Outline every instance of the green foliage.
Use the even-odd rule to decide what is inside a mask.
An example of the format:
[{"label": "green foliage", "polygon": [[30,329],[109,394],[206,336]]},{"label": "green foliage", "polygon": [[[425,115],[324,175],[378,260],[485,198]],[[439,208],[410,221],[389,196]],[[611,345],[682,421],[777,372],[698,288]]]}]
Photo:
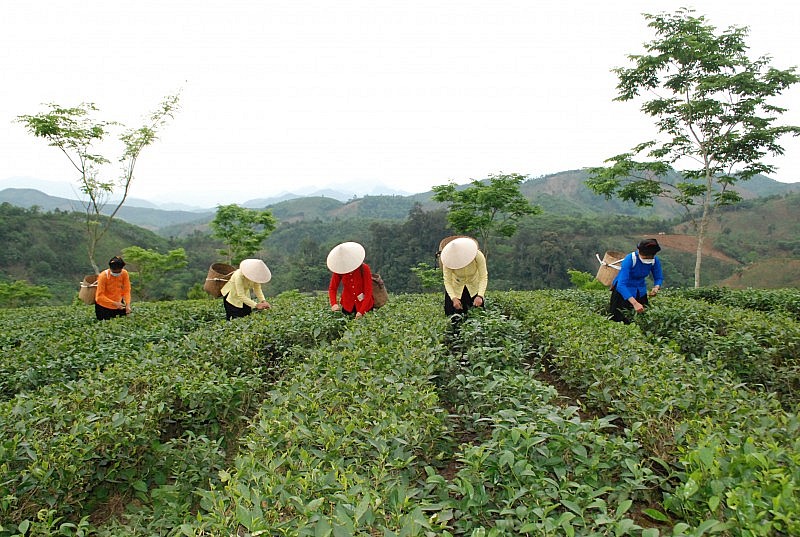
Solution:
[{"label": "green foliage", "polygon": [[340,535],[393,534],[419,535],[441,532],[447,525],[447,513],[439,513],[434,498],[426,497],[421,479],[425,474],[426,457],[436,457],[440,450],[436,444],[446,415],[428,381],[432,356],[436,353],[436,341],[446,321],[441,315],[436,322],[431,316],[439,305],[423,297],[395,300],[373,314],[351,322],[338,341],[319,347],[296,364],[274,385],[245,438],[234,468],[223,475],[223,488],[203,492],[200,512],[183,530],[189,534],[228,534],[242,528],[251,533]]},{"label": "green foliage", "polygon": [[[783,154],[778,138],[786,134],[800,135],[799,126],[778,126],[774,123],[785,110],[768,101],[800,80],[793,68],[779,70],[769,66],[769,56],[751,60],[746,54],[746,28],[732,27],[720,33],[702,17],[694,17],[691,10],[682,9],[674,14],[644,15],[658,37],[645,45],[647,54],[628,56],[635,66],[614,69],[619,79],[617,101],[637,100],[645,91],[656,96],[642,105],[642,111],[653,118],[664,142],[646,141],[627,152],[608,159],[610,166],[593,168],[587,184],[597,193],[609,197],[614,196],[643,205],[652,205],[654,197],[666,197],[685,207],[700,240],[704,239],[711,214],[716,207],[741,202],[741,195],[732,189],[738,183],[774,170],[774,166],[761,162],[766,156]],[[683,169],[679,176],[672,173],[673,165],[696,162],[696,167]],[[701,250],[697,251],[695,287],[700,285]],[[695,205],[701,209],[695,221]]]},{"label": "green foliage", "polygon": [[[0,204],[0,241],[4,245],[0,250],[0,272],[8,280],[25,280],[36,286],[46,286],[52,295],[52,299],[41,299],[41,303],[60,304],[70,303],[77,295],[80,282],[92,269],[87,263],[83,241],[84,231],[83,217],[80,213],[56,211],[46,213],[33,209],[23,209],[6,204]],[[107,235],[97,251],[98,258],[105,260],[119,254],[124,247],[132,244],[165,252],[169,247],[169,242],[150,231],[116,220],[111,226]],[[199,271],[203,276],[207,270],[208,262],[204,260]],[[202,247],[202,242],[197,241],[194,248]],[[194,281],[202,281],[199,275]]]},{"label": "green foliage", "polygon": [[[797,440],[800,423],[795,414],[783,411],[774,396],[747,389],[726,370],[714,363],[697,361],[680,354],[669,344],[647,342],[638,326],[609,322],[595,312],[605,300],[597,301],[588,292],[565,292],[538,294],[532,303],[530,295],[509,294],[502,297],[510,311],[523,315],[542,356],[570,387],[583,393],[582,398],[592,408],[617,415],[626,423],[637,423],[637,437],[652,454],[656,464],[669,471],[670,477],[679,486],[663,490],[664,508],[684,522],[675,524],[675,535],[682,534],[692,527],[718,531],[727,530],[732,535],[754,535],[748,531],[756,526],[766,528],[765,533],[790,535],[800,529],[790,514],[800,509],[795,492],[800,475],[794,463],[800,447]],[[753,439],[750,447],[743,446],[742,438]],[[569,308],[570,315],[563,315],[564,307]],[[720,444],[709,451],[708,445]]]},{"label": "green foliage", "polygon": [[[440,294],[398,295],[385,307],[359,320],[331,313],[325,298],[290,290],[272,299],[273,308],[228,323],[219,301],[142,303],[134,316],[97,323],[86,307],[0,309],[0,363],[5,395],[0,410],[0,537],[31,535],[232,535],[236,533],[310,535],[625,535],[645,537],[723,534],[740,537],[796,534],[800,475],[800,420],[762,389],[749,389],[728,368],[705,356],[681,353],[676,343],[644,335],[639,326],[608,322],[603,315],[608,292],[577,290],[499,293],[455,327],[442,315]],[[701,309],[697,316],[718,317],[733,331],[756,333],[755,316],[736,308],[709,305],[692,298]],[[664,292],[652,308],[691,309],[687,299]],[[791,341],[788,330],[773,331],[770,349]],[[748,348],[749,362],[763,361],[770,351]],[[786,329],[783,310],[768,320]],[[730,291],[708,292],[717,301]]]},{"label": "green foliage", "polygon": [[744,308],[764,312],[786,312],[796,320],[800,321],[800,288],[780,289],[751,289],[737,290],[720,287],[708,287],[699,289],[684,289],[672,292],[690,298],[704,300],[708,302],[736,308]]},{"label": "green foliage", "polygon": [[190,300],[196,300],[205,298],[209,298],[209,296],[203,288],[203,284],[197,283],[192,286],[187,293],[186,298]]},{"label": "green foliage", "polygon": [[453,183],[433,187],[433,201],[450,203],[448,217],[450,224],[457,233],[479,236],[483,251],[488,256],[488,241],[491,236],[511,237],[516,231],[518,221],[524,216],[538,214],[542,209],[532,205],[521,193],[519,187],[525,177],[519,174],[506,174],[490,175],[488,182],[473,180],[468,188],[460,189]]},{"label": "green foliage", "polygon": [[229,262],[236,263],[251,256],[260,250],[263,242],[275,229],[277,225],[277,221],[269,210],[262,211],[243,208],[235,204],[216,207],[217,211],[214,219],[210,225],[214,236],[225,243],[227,250],[220,250],[221,254],[227,256]]},{"label": "green foliage", "polygon": [[418,278],[423,289],[428,290],[434,290],[442,287],[442,274],[440,269],[423,262],[421,262],[409,270]]},{"label": "green foliage", "polygon": [[18,280],[12,283],[0,282],[0,307],[6,308],[11,307],[31,306],[46,299],[50,299],[52,296],[46,286],[41,286],[33,285],[24,281]]},{"label": "green foliage", "polygon": [[569,275],[571,283],[578,289],[587,290],[605,290],[606,286],[595,278],[592,274],[586,272],[570,269],[567,271]]},{"label": "green foliage", "polygon": [[[281,359],[310,343],[313,347],[341,334],[342,317],[332,315],[322,302],[308,298],[291,302],[273,301],[274,310],[234,322],[225,322],[223,308],[218,301],[183,302],[178,309],[175,304],[141,304],[135,316],[97,324],[87,310],[66,307],[28,312],[59,330],[41,332],[37,339],[23,331],[34,326],[29,316],[6,317],[3,323],[13,322],[15,344],[4,343],[3,364],[29,370],[21,358],[30,347],[29,364],[35,360],[34,346],[49,348],[64,340],[72,341],[61,347],[62,362],[49,364],[57,381],[29,391],[19,385],[17,396],[0,404],[0,518],[4,537],[18,525],[32,527],[42,509],[53,509],[51,520],[77,520],[116,497],[136,503],[136,520],[152,523],[156,534],[185,520],[193,508],[192,489],[216,484],[225,459],[224,445],[238,433],[242,419],[258,405],[266,382],[280,371]],[[85,353],[94,352],[105,359],[101,367],[87,361]],[[77,374],[66,366],[69,361],[85,369]],[[80,380],[63,382],[66,374]]]},{"label": "green foliage", "polygon": [[648,308],[647,315],[636,316],[636,322],[648,337],[673,343],[687,358],[706,361],[720,365],[754,388],[761,387],[776,394],[789,407],[799,404],[798,390],[800,386],[800,324],[778,310],[768,313],[751,311],[672,296],[665,302],[662,295]]},{"label": "green foliage", "polygon": [[129,246],[122,250],[123,258],[138,270],[131,272],[133,290],[139,298],[147,299],[151,297],[153,284],[159,280],[166,273],[186,266],[187,262],[185,250],[181,248],[170,250],[165,255],[151,249],[146,249],[136,246]]}]

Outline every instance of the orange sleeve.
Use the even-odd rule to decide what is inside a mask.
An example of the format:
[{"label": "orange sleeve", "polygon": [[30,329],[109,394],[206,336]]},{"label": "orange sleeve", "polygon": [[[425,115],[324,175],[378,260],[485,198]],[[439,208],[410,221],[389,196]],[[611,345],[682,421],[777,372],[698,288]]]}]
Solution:
[{"label": "orange sleeve", "polygon": [[123,269],[124,285],[123,290],[123,294],[126,304],[129,305],[131,304],[131,289],[130,276],[128,271]]},{"label": "orange sleeve", "polygon": [[107,275],[105,270],[102,270],[98,276],[97,282],[97,286],[95,294],[95,302],[101,306],[107,308],[112,309],[114,308],[113,301],[109,296],[107,282]]}]

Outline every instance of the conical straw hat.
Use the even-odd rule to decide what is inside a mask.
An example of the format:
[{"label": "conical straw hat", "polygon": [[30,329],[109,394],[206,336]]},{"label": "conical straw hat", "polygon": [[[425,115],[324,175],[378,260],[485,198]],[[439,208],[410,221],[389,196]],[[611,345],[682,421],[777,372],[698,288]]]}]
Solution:
[{"label": "conical straw hat", "polygon": [[240,269],[246,278],[256,283],[268,283],[271,279],[271,272],[265,263],[259,259],[243,259],[240,264]]},{"label": "conical straw hat", "polygon": [[478,250],[478,244],[474,239],[467,237],[461,237],[453,240],[446,245],[442,250],[440,257],[442,264],[446,267],[453,270],[463,268],[476,258]]},{"label": "conical straw hat", "polygon": [[333,248],[328,254],[326,263],[328,268],[333,272],[339,274],[346,274],[351,272],[358,268],[363,262],[365,258],[365,250],[363,246],[356,242],[344,242]]}]

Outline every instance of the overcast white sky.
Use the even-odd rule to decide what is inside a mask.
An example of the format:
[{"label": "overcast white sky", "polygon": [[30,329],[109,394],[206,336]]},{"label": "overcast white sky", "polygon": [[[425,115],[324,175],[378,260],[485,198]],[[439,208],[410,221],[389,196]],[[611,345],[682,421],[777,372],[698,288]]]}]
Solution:
[{"label": "overcast white sky", "polygon": [[[655,135],[655,128],[636,103],[614,103],[616,79],[611,68],[627,65],[626,54],[643,52],[642,44],[654,37],[641,14],[691,7],[720,29],[733,25],[750,26],[750,57],[771,54],[775,68],[800,65],[800,2],[764,0],[606,0],[495,0],[395,0],[187,1],[5,0],[0,21],[0,70],[3,79],[0,102],[0,180],[18,177],[74,182],[77,176],[62,153],[28,134],[14,117],[44,111],[44,102],[68,106],[94,101],[102,118],[136,126],[168,94],[182,90],[181,110],[138,161],[131,196],[159,202],[182,202],[208,206],[344,184],[360,184],[359,194],[370,194],[377,183],[415,194],[452,180],[460,184],[498,172],[540,175],[595,165]],[[800,182],[800,140],[783,138],[786,154],[772,162],[780,168],[772,177],[783,182]],[[776,102],[790,109],[781,123],[800,125],[800,88],[794,87]],[[105,155],[117,158],[116,147]]]}]

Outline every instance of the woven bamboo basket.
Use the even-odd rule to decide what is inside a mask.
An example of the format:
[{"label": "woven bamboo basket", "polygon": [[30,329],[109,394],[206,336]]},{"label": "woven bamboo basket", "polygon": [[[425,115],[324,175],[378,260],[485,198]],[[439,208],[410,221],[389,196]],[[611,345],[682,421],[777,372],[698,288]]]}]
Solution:
[{"label": "woven bamboo basket", "polygon": [[600,262],[600,266],[595,278],[609,288],[619,273],[621,261],[625,256],[625,252],[615,251],[606,251],[602,260],[600,260],[599,255],[595,255]]},{"label": "woven bamboo basket", "polygon": [[234,266],[223,263],[215,263],[210,266],[207,277],[204,284],[203,289],[213,297],[221,297],[221,289],[229,280],[232,274],[236,269]]},{"label": "woven bamboo basket", "polygon": [[81,282],[78,295],[80,300],[87,305],[91,305],[95,303],[98,275],[94,274],[90,274],[85,276]]}]

